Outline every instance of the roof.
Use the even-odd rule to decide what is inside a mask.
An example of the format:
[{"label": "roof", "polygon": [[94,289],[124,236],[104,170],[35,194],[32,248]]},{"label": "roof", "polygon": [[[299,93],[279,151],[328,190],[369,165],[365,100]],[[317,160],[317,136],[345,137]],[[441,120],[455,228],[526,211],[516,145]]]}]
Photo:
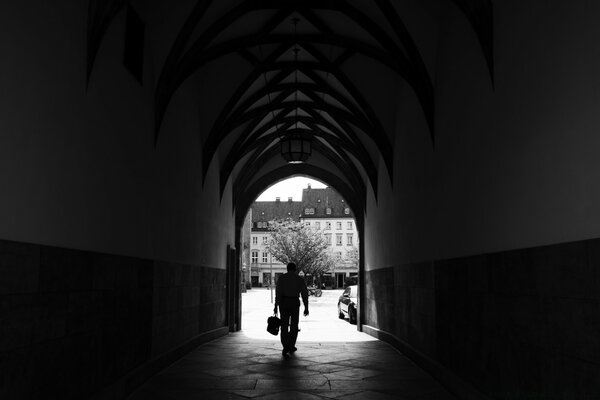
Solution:
[{"label": "roof", "polygon": [[[302,212],[303,217],[310,218],[354,218],[352,211],[345,200],[337,191],[330,187],[324,188],[314,189],[310,187],[303,189],[302,198],[303,207]],[[314,209],[314,213],[305,214],[307,208]],[[327,215],[327,209],[330,209],[330,213]],[[348,214],[345,213],[346,209],[348,209]]]},{"label": "roof", "polygon": [[291,218],[298,221],[303,209],[303,203],[300,201],[257,201],[252,204],[252,219],[253,227],[255,222],[266,222],[277,219]]},{"label": "roof", "polygon": [[[266,230],[266,228],[259,228],[255,227],[255,222],[267,222],[276,219],[282,219],[291,218],[297,222],[302,218],[354,218],[352,211],[341,195],[334,189],[330,187],[325,188],[313,189],[310,187],[303,189],[302,201],[282,201],[278,200],[274,201],[257,201],[252,204],[252,225],[254,230]],[[306,214],[307,209],[314,209],[314,214],[310,213]],[[331,214],[327,214],[327,207],[331,210]],[[344,212],[348,207],[349,213]]]}]

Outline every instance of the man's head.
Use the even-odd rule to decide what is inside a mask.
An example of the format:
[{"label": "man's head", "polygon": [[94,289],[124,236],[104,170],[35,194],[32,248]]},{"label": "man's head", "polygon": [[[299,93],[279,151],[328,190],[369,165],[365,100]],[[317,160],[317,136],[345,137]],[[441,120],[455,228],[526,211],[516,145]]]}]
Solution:
[{"label": "man's head", "polygon": [[296,271],[297,266],[296,265],[294,262],[291,262],[287,264],[287,270],[288,272],[292,272]]}]

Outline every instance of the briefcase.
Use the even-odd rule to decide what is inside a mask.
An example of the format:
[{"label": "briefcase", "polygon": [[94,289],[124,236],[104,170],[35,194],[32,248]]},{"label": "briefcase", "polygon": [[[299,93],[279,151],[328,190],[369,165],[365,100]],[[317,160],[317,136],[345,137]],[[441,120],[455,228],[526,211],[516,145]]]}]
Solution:
[{"label": "briefcase", "polygon": [[267,331],[273,335],[278,335],[280,326],[281,324],[281,320],[275,315],[268,317],[267,321],[268,325],[267,327]]}]

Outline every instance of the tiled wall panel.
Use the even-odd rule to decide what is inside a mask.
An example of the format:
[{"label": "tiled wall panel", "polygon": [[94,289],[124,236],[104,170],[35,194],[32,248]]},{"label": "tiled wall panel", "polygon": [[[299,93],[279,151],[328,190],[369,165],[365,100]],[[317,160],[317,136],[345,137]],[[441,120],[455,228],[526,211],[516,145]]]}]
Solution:
[{"label": "tiled wall panel", "polygon": [[490,397],[498,399],[531,398],[600,398],[600,240],[585,241],[407,265],[366,272],[366,310],[365,323],[395,335]]},{"label": "tiled wall panel", "polygon": [[205,267],[162,263],[141,259],[6,241],[0,241],[0,399],[46,399],[50,398],[83,399],[103,390],[155,357],[183,344],[202,333],[225,325],[225,271]]}]

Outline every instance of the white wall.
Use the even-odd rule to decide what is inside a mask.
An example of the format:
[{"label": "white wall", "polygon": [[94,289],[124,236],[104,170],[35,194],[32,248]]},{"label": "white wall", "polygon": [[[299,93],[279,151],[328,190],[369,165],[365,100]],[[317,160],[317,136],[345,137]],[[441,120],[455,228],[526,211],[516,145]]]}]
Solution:
[{"label": "white wall", "polygon": [[[152,42],[147,44],[144,85],[140,86],[122,64],[125,13],[121,12],[109,28],[100,48],[87,90],[86,85],[86,51],[87,3],[72,0],[50,3],[39,0],[32,3],[9,2],[0,5],[0,23],[3,27],[0,43],[4,59],[0,66],[0,188],[0,238],[5,239],[148,258],[223,267],[226,243],[233,243],[230,189],[220,202],[216,171],[211,171],[203,187],[201,180],[201,145],[198,132],[198,112],[201,106],[193,95],[193,81],[187,83],[176,95],[163,125],[158,146],[154,147],[153,90],[160,66],[154,66],[152,60],[165,58],[156,55]],[[149,22],[146,37],[151,39],[153,26]]]},{"label": "white wall", "polygon": [[436,100],[436,144],[432,147],[420,108],[408,86],[399,85],[398,118],[396,128],[393,189],[385,176],[380,176],[378,204],[370,192],[366,221],[366,267],[372,269],[407,262],[445,258],[600,237],[600,137],[597,133],[600,117],[597,109],[600,102],[600,55],[596,50],[600,30],[595,17],[600,14],[600,4],[585,1],[574,5],[558,1],[522,2],[516,0],[494,3],[495,80],[493,88],[476,36],[464,16],[454,7],[445,7],[437,46],[427,51],[436,51],[436,68],[433,76]]}]

